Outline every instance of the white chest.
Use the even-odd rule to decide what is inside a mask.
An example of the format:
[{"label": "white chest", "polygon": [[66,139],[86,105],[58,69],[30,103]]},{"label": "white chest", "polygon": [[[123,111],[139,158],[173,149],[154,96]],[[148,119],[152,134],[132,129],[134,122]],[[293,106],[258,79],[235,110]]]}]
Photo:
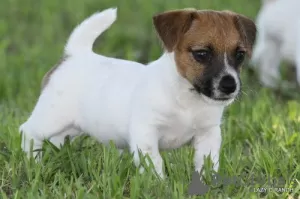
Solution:
[{"label": "white chest", "polygon": [[162,149],[168,149],[177,148],[183,145],[191,140],[195,134],[195,128],[193,120],[194,118],[186,114],[181,114],[183,115],[179,115],[171,116],[169,119],[167,123],[159,127],[160,138],[159,141],[159,147]]},{"label": "white chest", "polygon": [[170,149],[177,148],[189,143],[193,138],[193,137],[197,135],[201,135],[205,136],[205,134],[209,128],[220,125],[221,116],[222,112],[218,109],[210,109],[205,107],[200,109],[190,109],[177,111],[176,114],[172,115],[167,118],[167,122],[159,127],[159,135],[160,133],[159,145],[160,149]]}]

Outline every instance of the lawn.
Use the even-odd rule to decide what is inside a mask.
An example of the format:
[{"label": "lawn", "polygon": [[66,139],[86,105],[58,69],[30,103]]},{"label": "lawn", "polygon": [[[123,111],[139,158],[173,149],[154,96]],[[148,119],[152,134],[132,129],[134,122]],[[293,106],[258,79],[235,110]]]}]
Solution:
[{"label": "lawn", "polygon": [[[77,139],[73,144],[68,143],[60,150],[48,144],[44,145],[45,154],[41,163],[37,164],[25,157],[20,148],[19,125],[27,119],[39,95],[42,77],[59,59],[62,54],[65,42],[75,25],[94,12],[110,7],[118,7],[119,18],[113,26],[98,39],[95,45],[95,51],[106,55],[139,61],[144,63],[159,57],[162,51],[153,28],[151,18],[155,13],[174,8],[195,7],[199,9],[229,9],[241,13],[254,19],[259,9],[260,0],[172,0],[167,1],[157,0],[148,1],[136,0],[66,0],[62,1],[10,0],[1,0],[0,5],[0,175],[0,198],[76,198],[80,199],[99,198],[158,198],[162,199],[179,198],[235,198],[239,199],[262,198],[297,198],[300,192],[300,96],[296,90],[273,91],[260,86],[257,79],[246,66],[242,72],[243,86],[243,94],[234,104],[227,108],[222,127],[223,140],[220,161],[219,175],[237,177],[241,180],[239,185],[226,185],[211,186],[208,192],[201,196],[189,196],[188,189],[192,180],[193,166],[193,150],[187,147],[176,150],[162,152],[168,176],[164,181],[158,180],[150,171],[140,175],[132,162],[132,156],[126,151],[120,159],[114,146],[106,147],[87,137]],[[290,188],[292,192],[279,193],[275,188]],[[280,184],[271,185],[268,179],[276,180],[281,179]],[[274,188],[266,192],[259,193],[257,188]]]}]

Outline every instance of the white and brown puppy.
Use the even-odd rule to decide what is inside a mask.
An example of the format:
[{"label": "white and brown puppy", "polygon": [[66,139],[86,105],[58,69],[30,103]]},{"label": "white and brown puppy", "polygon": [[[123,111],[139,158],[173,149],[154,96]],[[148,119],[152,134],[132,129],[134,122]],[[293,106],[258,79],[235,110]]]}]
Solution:
[{"label": "white and brown puppy", "polygon": [[106,144],[112,140],[120,150],[129,147],[134,154],[135,163],[138,167],[140,161],[138,151],[148,154],[154,164],[156,172],[163,178],[163,164],[159,149],[172,149],[177,148],[187,143],[192,143],[195,149],[195,169],[199,172],[203,165],[204,157],[210,155],[218,171],[218,161],[221,142],[221,134],[220,127],[224,107],[232,103],[240,91],[241,85],[239,73],[246,54],[251,54],[251,49],[255,39],[256,31],[255,25],[249,18],[232,12],[207,10],[201,11],[192,9],[168,11],[157,15],[153,17],[154,25],[163,44],[165,50],[162,56],[148,65],[143,65],[135,62],[102,56],[94,53],[92,49],[95,39],[116,20],[116,9],[107,9],[88,18],[73,31],[65,48],[65,58],[56,68],[46,75],[41,93],[37,103],[29,119],[20,127],[23,137],[22,147],[25,152],[30,152],[30,140],[34,139],[34,149],[40,148],[44,139],[48,139],[58,146],[63,144],[65,136],[73,137],[85,133],[95,138],[100,142]]},{"label": "white and brown puppy", "polygon": [[300,85],[300,14],[299,10],[300,4],[300,0],[262,0],[262,6],[258,14],[256,21],[258,31],[256,42],[254,46],[252,61],[254,67],[257,69],[261,83],[265,86],[275,88],[279,86],[281,78],[280,77],[280,62],[285,60],[296,67],[296,76],[298,84]]}]

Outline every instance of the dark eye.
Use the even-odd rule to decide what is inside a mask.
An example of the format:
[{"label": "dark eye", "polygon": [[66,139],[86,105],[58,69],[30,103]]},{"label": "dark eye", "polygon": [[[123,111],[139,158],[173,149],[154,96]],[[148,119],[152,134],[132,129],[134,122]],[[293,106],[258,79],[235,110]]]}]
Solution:
[{"label": "dark eye", "polygon": [[244,61],[245,57],[245,51],[238,50],[236,53],[236,60],[240,63]]},{"label": "dark eye", "polygon": [[208,50],[192,50],[192,54],[194,58],[197,62],[206,62],[210,60],[211,56],[211,52]]}]

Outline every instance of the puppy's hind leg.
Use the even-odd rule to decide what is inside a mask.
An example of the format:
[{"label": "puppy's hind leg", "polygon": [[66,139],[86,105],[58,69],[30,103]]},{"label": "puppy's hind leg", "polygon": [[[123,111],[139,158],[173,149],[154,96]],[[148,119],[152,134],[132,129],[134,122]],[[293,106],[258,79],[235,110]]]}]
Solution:
[{"label": "puppy's hind leg", "polygon": [[268,87],[275,88],[277,87],[280,79],[280,69],[279,71],[281,57],[280,52],[280,45],[275,42],[277,41],[267,40],[265,44],[265,49],[263,54],[259,71],[260,80],[264,85]]},{"label": "puppy's hind leg", "polygon": [[47,92],[43,92],[40,97],[30,117],[25,123],[20,126],[19,130],[22,135],[22,144],[21,146],[24,152],[29,156],[31,155],[31,142],[32,144],[33,155],[34,157],[39,153],[35,150],[41,149],[42,145],[44,139],[48,139],[54,136],[58,136],[67,130],[71,127],[74,119],[74,109],[73,104],[66,100],[63,96],[59,96],[49,92],[47,89]]},{"label": "puppy's hind leg", "polygon": [[[300,59],[298,62],[297,60],[296,68],[297,82],[298,86],[300,86]],[[299,54],[298,56],[300,56]]]},{"label": "puppy's hind leg", "polygon": [[71,127],[68,129],[67,129],[61,133],[57,135],[53,136],[49,139],[51,143],[55,145],[57,148],[61,148],[64,144],[65,142],[65,138],[68,136],[70,136],[70,141],[72,142],[74,140],[75,136],[79,135],[80,133],[80,131],[78,129]]},{"label": "puppy's hind leg", "polygon": [[296,67],[296,75],[298,86],[300,86],[300,34],[299,36],[300,30],[300,22],[298,22],[297,31],[298,35],[297,33],[298,38],[297,36],[296,41],[296,65],[295,63]]},{"label": "puppy's hind leg", "polygon": [[270,87],[274,87],[278,86],[276,84],[280,77],[280,73],[279,69],[281,56],[280,58],[280,43],[271,35],[267,33],[264,27],[262,27],[258,26],[260,30],[258,33],[257,38],[255,45],[253,49],[253,54],[251,60],[251,66],[255,68],[257,71],[259,75],[260,82],[265,86]]}]

